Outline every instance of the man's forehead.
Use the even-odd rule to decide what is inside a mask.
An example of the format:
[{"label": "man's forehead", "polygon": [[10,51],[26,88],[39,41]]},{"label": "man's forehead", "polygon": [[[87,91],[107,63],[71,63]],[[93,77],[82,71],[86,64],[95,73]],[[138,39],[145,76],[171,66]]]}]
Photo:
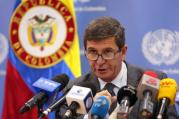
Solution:
[{"label": "man's forehead", "polygon": [[114,50],[116,48],[109,46],[101,48],[97,47],[98,48],[94,47],[90,46],[92,47],[87,47],[87,50],[104,50],[102,51],[107,50]]}]

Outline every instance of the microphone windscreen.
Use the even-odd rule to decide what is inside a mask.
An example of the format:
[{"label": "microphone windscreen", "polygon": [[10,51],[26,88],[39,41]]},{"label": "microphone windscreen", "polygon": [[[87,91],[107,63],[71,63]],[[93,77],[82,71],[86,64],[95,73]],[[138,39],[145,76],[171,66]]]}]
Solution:
[{"label": "microphone windscreen", "polygon": [[166,79],[162,79],[160,82],[159,92],[158,96],[158,100],[163,99],[161,98],[166,98],[170,99],[170,105],[172,105],[176,102],[174,102],[176,93],[178,88],[177,85],[176,81],[174,79],[170,78],[164,78]]},{"label": "microphone windscreen", "polygon": [[159,78],[158,77],[157,73],[153,71],[148,70],[143,73],[150,76],[151,76],[155,78]]},{"label": "microphone windscreen", "polygon": [[53,78],[52,79],[52,80],[61,84],[61,87],[62,89],[67,85],[69,81],[69,77],[65,74],[62,74],[58,75]]},{"label": "microphone windscreen", "polygon": [[175,101],[179,106],[179,92],[176,93]]},{"label": "microphone windscreen", "polygon": [[86,81],[84,82],[82,82],[78,84],[78,86],[87,87],[85,88],[90,88],[92,92],[92,93],[94,97],[97,92],[97,88],[96,90],[95,84],[91,83],[93,82]]},{"label": "microphone windscreen", "polygon": [[104,119],[104,118],[108,112],[110,104],[106,97],[105,96],[101,96],[97,98],[94,102],[91,109],[91,116],[94,117],[92,116],[97,116],[98,118],[99,119]]},{"label": "microphone windscreen", "polygon": [[137,100],[137,95],[136,97],[137,92],[135,88],[131,86],[125,86],[123,87],[118,91],[117,98],[119,104],[120,104],[123,98],[126,97],[129,99],[130,103],[129,107],[130,106],[133,106]]},{"label": "microphone windscreen", "polygon": [[157,97],[160,83],[160,80],[156,77],[158,77],[156,73],[153,71],[145,71],[141,78],[140,82],[137,88],[137,94],[138,98],[142,100],[143,98],[144,100],[144,95],[146,92],[150,92],[151,94],[151,100],[155,102]]}]

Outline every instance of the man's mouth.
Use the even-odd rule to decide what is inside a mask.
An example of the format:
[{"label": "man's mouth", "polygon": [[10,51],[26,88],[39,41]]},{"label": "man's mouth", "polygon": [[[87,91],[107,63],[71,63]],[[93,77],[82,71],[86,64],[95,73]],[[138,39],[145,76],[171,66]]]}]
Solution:
[{"label": "man's mouth", "polygon": [[98,69],[97,68],[98,72],[103,73],[101,72],[106,72],[107,69]]}]

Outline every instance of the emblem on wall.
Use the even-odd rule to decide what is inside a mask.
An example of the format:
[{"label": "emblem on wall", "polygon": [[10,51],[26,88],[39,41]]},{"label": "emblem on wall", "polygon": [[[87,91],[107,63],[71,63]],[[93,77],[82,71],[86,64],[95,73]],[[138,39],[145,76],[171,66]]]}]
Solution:
[{"label": "emblem on wall", "polygon": [[153,32],[150,32],[146,33],[143,39],[142,46],[142,50],[145,57],[149,62],[155,65],[161,65],[163,64],[168,65],[172,65],[176,63],[179,59],[179,32],[173,32],[170,30],[164,29],[160,29]]},{"label": "emblem on wall", "polygon": [[15,53],[18,58],[25,64],[31,67],[38,68],[44,68],[49,67],[56,64],[62,60],[64,55],[68,52],[73,43],[74,39],[75,31],[75,25],[73,17],[70,11],[69,10],[61,1],[57,0],[32,0],[28,1],[23,2],[18,6],[13,14],[10,25],[10,40],[11,46]]}]

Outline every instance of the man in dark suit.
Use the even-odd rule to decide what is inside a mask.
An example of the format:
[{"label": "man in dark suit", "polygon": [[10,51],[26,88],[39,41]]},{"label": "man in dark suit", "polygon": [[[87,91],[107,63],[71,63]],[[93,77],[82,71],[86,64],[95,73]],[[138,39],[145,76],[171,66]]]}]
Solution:
[{"label": "man in dark suit", "polygon": [[[90,23],[87,27],[85,31],[84,38],[84,42],[85,54],[89,62],[91,68],[91,72],[87,73],[88,74],[82,76],[75,80],[71,80],[67,87],[67,89],[71,88],[73,85],[77,84],[77,85],[81,82],[89,81],[93,83],[95,86],[98,92],[99,92],[104,88],[106,84],[110,83],[110,84],[114,85],[114,92],[117,93],[120,88],[126,85],[131,85],[136,88],[138,88],[137,87],[142,76],[145,70],[141,68],[128,64],[125,60],[125,58],[127,50],[127,46],[125,43],[125,34],[124,29],[120,23],[116,19],[109,17],[102,17],[97,19],[96,19]],[[129,119],[139,119],[138,114],[139,116],[138,108],[139,110],[139,101],[137,101],[128,116]],[[173,106],[168,109],[166,118],[173,119],[177,119],[176,111],[174,107],[175,106]],[[165,73],[159,72],[155,72],[158,74],[158,78],[161,79],[167,77]]]}]

